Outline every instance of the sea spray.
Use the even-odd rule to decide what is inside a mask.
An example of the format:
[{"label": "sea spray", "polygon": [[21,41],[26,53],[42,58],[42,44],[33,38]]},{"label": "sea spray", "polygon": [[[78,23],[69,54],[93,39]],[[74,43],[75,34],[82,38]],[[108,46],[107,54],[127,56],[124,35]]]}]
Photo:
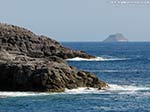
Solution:
[{"label": "sea spray", "polygon": [[128,58],[110,58],[98,57],[89,59],[77,57],[73,58],[67,59],[67,61],[115,61],[128,60]]}]

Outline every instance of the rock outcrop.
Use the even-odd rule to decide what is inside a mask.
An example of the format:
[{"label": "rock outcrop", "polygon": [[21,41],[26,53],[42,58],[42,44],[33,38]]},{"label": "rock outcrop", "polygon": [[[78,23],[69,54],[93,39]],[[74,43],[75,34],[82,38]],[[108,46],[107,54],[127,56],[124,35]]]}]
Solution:
[{"label": "rock outcrop", "polygon": [[112,35],[111,35],[106,39],[102,42],[128,42],[128,38],[127,40],[121,33],[117,33]]},{"label": "rock outcrop", "polygon": [[103,81],[99,80],[94,74],[80,70],[76,69],[75,67],[69,66],[65,60],[64,59],[77,57],[88,58],[94,58],[94,56],[89,55],[86,53],[81,51],[77,51],[67,48],[66,48],[56,41],[51,39],[44,36],[39,36],[26,29],[15,26],[14,25],[0,24],[0,91],[43,91],[56,92],[60,92],[65,90],[65,88],[71,89],[79,87],[89,87],[100,88],[100,89],[107,86],[107,84]]},{"label": "rock outcrop", "polygon": [[64,59],[76,57],[89,58],[94,58],[94,56],[88,54],[82,51],[77,51],[67,48],[63,46],[58,42],[45,36],[39,36],[26,29],[15,26],[14,25],[0,24],[0,45],[5,49],[8,51],[15,51],[20,53],[25,54],[28,56],[33,57],[43,57],[52,56],[54,55],[60,57]]}]

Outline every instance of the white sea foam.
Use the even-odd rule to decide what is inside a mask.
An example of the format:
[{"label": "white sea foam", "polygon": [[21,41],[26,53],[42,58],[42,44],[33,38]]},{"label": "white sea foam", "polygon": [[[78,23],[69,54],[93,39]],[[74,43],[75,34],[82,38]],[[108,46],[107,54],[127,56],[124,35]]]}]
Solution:
[{"label": "white sea foam", "polygon": [[107,88],[101,89],[103,90],[99,90],[96,88],[85,88],[71,89],[73,90],[66,89],[65,93],[68,94],[87,94],[91,93],[100,94],[110,94],[116,92],[114,93],[118,92],[120,95],[120,93],[125,94],[129,94],[140,91],[145,90],[143,91],[148,90],[150,90],[150,88],[148,87],[142,87],[127,85],[121,85],[113,84],[109,84],[109,87]]},{"label": "white sea foam", "polygon": [[98,93],[100,91],[98,89],[92,88],[76,88],[78,89],[73,89],[69,90],[71,89],[66,89],[65,92],[67,94],[83,94],[94,93]]},{"label": "white sea foam", "polygon": [[122,70],[114,70],[108,69],[104,70],[106,69],[102,70],[98,69],[100,70],[96,69],[98,70],[94,69],[96,70],[93,69],[93,70],[86,69],[86,71],[91,72],[99,72],[112,73],[129,73],[134,72],[132,73],[136,72],[134,73],[139,72],[150,72],[150,70],[146,70],[140,69],[142,70],[138,69],[134,69]]},{"label": "white sea foam", "polygon": [[[121,85],[113,84],[109,84],[109,87],[107,88],[101,89],[103,90],[99,90],[96,88],[89,88],[85,87],[74,89],[66,89],[65,92],[61,93],[52,93],[44,92],[46,93],[42,92],[0,92],[0,98],[13,97],[17,97],[32,96],[41,96],[45,95],[60,94],[111,94],[115,93],[122,94],[131,94],[142,91],[150,91],[150,88],[148,87],[142,87],[127,85]],[[146,92],[142,93],[143,95],[146,94],[146,95],[150,93],[148,92],[144,93]]]},{"label": "white sea foam", "polygon": [[28,96],[38,96],[45,95],[49,95],[49,93],[45,93],[39,92],[41,93],[35,92],[10,92],[2,91],[4,92],[0,92],[0,98],[11,97],[15,97]]},{"label": "white sea foam", "polygon": [[98,57],[89,59],[77,57],[73,58],[67,59],[67,61],[116,61],[123,60],[127,60],[127,58],[108,58]]},{"label": "white sea foam", "polygon": [[150,90],[150,88],[148,87],[142,87],[129,85],[121,85],[113,84],[109,84],[109,86],[108,90],[115,91],[135,91],[146,90]]}]

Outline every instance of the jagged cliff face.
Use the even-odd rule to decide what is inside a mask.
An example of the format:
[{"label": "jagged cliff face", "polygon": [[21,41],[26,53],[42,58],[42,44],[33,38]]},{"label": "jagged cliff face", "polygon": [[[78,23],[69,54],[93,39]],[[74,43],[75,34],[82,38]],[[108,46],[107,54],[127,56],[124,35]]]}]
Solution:
[{"label": "jagged cliff face", "polygon": [[54,55],[60,57],[64,59],[76,57],[90,58],[94,58],[95,57],[87,54],[87,53],[80,51],[75,51],[68,48],[63,47],[60,43],[54,40],[44,36],[39,36],[26,29],[15,26],[14,25],[0,24],[0,47],[3,48],[8,51],[14,51],[20,53],[26,54],[27,56],[34,57],[41,57],[52,56]]},{"label": "jagged cliff face", "polygon": [[94,56],[89,55],[86,53],[79,51],[75,51],[68,48],[66,48],[56,41],[51,39],[44,36],[38,36],[33,33],[30,31],[16,26],[4,24],[0,24],[0,90],[3,91],[44,91],[57,92],[64,91],[65,88],[71,89],[79,87],[89,87],[100,88],[100,89],[107,86],[108,85],[104,82],[98,79],[95,75],[88,72],[82,71],[68,65],[66,61],[64,59],[76,57],[89,58],[93,58]]}]

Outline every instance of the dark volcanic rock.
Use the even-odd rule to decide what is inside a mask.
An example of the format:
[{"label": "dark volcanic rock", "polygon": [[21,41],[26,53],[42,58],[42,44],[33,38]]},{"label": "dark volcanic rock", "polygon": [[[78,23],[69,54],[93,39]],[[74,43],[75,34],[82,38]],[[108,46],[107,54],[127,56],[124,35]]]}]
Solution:
[{"label": "dark volcanic rock", "polygon": [[34,57],[38,57],[36,58],[43,57],[52,56],[54,55],[65,59],[70,58],[78,57],[87,58],[94,58],[94,56],[92,56],[86,53],[81,51],[77,51],[67,48],[63,47],[61,44],[56,41],[45,36],[40,36],[36,35],[30,31],[23,28],[18,27],[13,25],[1,24],[0,25],[0,43],[1,47],[7,50],[8,51],[15,51],[19,53],[26,54],[27,56]]},{"label": "dark volcanic rock", "polygon": [[0,91],[44,91],[57,92],[64,91],[65,88],[71,89],[79,87],[89,87],[100,88],[107,87],[106,83],[98,79],[94,74],[87,72],[79,70],[73,67],[68,65],[66,61],[64,59],[68,58],[79,57],[86,58],[90,58],[95,57],[80,51],[75,51],[68,48],[63,47],[61,44],[56,41],[51,39],[44,36],[38,36],[31,32],[23,28],[17,27],[12,25],[0,24]]}]

